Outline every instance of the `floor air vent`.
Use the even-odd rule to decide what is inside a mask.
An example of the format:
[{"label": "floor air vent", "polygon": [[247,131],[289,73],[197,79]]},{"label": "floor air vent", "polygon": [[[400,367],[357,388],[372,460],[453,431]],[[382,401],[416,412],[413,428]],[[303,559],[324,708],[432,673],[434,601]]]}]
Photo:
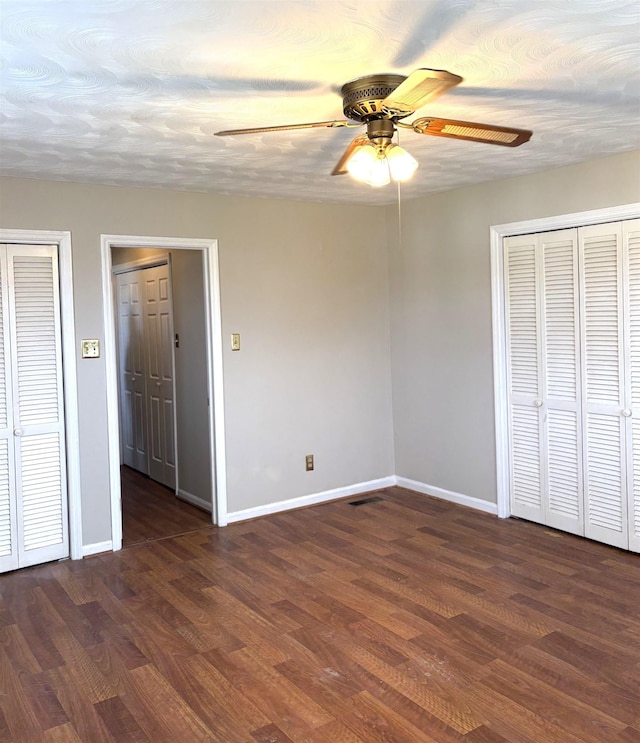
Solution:
[{"label": "floor air vent", "polygon": [[360,506],[366,504],[383,501],[383,498],[379,496],[374,496],[366,498],[355,501],[349,502],[349,505],[354,506]]}]

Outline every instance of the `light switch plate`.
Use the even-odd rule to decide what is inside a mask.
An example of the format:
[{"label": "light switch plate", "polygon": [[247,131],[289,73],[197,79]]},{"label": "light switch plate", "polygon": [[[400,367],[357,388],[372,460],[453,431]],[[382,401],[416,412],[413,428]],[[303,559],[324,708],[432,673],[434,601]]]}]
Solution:
[{"label": "light switch plate", "polygon": [[231,350],[234,351],[239,351],[240,349],[240,334],[238,333],[235,333],[231,334]]},{"label": "light switch plate", "polygon": [[82,358],[99,358],[100,354],[100,343],[99,339],[82,339]]}]

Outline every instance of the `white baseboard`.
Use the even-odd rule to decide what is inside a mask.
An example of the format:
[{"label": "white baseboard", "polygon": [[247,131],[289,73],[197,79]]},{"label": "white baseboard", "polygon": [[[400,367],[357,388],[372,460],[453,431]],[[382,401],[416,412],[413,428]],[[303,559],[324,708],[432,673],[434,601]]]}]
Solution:
[{"label": "white baseboard", "polygon": [[198,496],[192,494],[187,491],[180,489],[176,492],[177,497],[197,507],[210,513],[212,510],[212,505],[208,502]]},{"label": "white baseboard", "polygon": [[234,512],[228,514],[228,523],[247,520],[262,516],[331,501],[396,485],[396,479],[393,475],[387,477],[321,492],[300,497]]},{"label": "white baseboard", "polygon": [[447,490],[403,477],[395,476],[395,485],[420,493],[431,496],[455,503],[488,513],[497,515],[497,504],[473,497]]},{"label": "white baseboard", "polygon": [[113,551],[113,544],[111,540],[106,541],[87,545],[83,545],[82,549],[82,553],[83,557],[94,555],[100,553]]}]

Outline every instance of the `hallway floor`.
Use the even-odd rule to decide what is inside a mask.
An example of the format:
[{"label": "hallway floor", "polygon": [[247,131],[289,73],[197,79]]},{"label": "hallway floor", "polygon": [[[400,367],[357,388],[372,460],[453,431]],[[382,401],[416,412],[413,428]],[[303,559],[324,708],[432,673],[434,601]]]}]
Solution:
[{"label": "hallway floor", "polygon": [[212,527],[210,514],[177,498],[172,490],[129,467],[121,466],[123,525],[123,548],[138,543],[173,537],[207,527]]}]

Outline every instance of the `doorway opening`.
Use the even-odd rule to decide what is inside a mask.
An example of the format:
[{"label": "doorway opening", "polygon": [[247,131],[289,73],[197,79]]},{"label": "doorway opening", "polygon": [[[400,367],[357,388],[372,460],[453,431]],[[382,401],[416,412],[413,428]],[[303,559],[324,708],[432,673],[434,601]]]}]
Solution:
[{"label": "doorway opening", "polygon": [[102,255],[105,332],[113,549],[143,541],[179,534],[212,524],[226,525],[226,510],[219,285],[216,241],[128,236],[102,236]]}]

